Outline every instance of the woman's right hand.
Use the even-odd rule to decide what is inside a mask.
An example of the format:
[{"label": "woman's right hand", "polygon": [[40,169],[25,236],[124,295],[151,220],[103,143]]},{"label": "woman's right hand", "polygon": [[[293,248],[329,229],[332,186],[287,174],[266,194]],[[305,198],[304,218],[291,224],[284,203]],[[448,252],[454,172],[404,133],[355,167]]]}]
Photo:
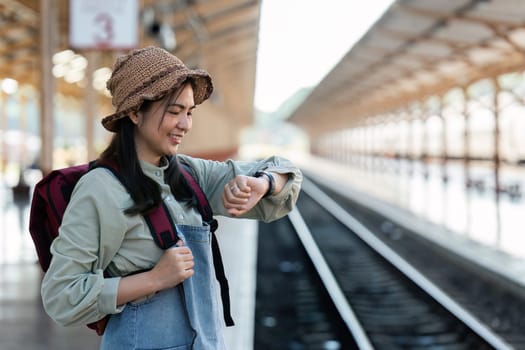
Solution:
[{"label": "woman's right hand", "polygon": [[179,240],[175,246],[166,250],[152,270],[127,276],[120,279],[117,295],[117,306],[143,297],[158,291],[174,287],[193,275],[194,260],[193,255],[189,247],[184,246],[182,241]]},{"label": "woman's right hand", "polygon": [[173,287],[179,284],[194,274],[194,262],[193,255],[189,247],[183,245],[183,243],[180,239],[175,246],[165,250],[165,251],[155,266],[150,272],[154,277],[158,284],[158,289],[161,290]]}]

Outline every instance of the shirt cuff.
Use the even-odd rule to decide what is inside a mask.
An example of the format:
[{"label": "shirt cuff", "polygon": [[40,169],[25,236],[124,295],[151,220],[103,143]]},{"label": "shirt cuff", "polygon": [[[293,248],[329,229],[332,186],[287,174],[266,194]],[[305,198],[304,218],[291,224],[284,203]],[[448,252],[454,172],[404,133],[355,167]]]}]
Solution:
[{"label": "shirt cuff", "polygon": [[289,176],[288,180],[285,184],[280,192],[276,194],[270,196],[264,197],[265,200],[269,200],[275,204],[279,204],[288,199],[289,196],[297,175],[293,168],[278,166],[269,166],[261,170],[282,175],[287,175]]},{"label": "shirt cuff", "polygon": [[291,193],[291,189],[293,185],[293,178],[290,178],[285,184],[281,191],[279,193],[263,198],[276,204],[279,204],[287,200],[289,197]]},{"label": "shirt cuff", "polygon": [[98,299],[98,308],[100,313],[105,315],[119,313],[124,309],[124,305],[117,307],[117,299],[118,289],[121,277],[113,277],[111,278],[105,278],[103,286],[100,295]]}]

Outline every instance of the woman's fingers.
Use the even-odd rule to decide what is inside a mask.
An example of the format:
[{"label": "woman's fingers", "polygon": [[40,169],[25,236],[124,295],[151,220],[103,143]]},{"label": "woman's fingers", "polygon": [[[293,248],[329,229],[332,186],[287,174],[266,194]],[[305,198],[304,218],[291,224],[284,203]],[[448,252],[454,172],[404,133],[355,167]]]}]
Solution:
[{"label": "woman's fingers", "polygon": [[245,199],[250,197],[251,191],[250,187],[247,186],[241,183],[239,184],[233,180],[232,180],[225,185],[223,193],[230,197],[228,198],[235,199]]},{"label": "woman's fingers", "polygon": [[227,183],[224,187],[222,195],[222,201],[224,206],[230,215],[235,216],[242,215],[254,207],[261,198],[263,193],[258,193],[262,191],[253,190],[252,185],[258,186],[258,180],[248,176],[238,175]]},{"label": "woman's fingers", "polygon": [[246,211],[247,207],[246,206],[250,198],[251,194],[251,189],[242,181],[236,181],[237,177],[236,178],[228,182],[224,187],[222,195],[222,199],[224,207],[228,210],[229,214],[233,215],[237,215],[241,214]]}]

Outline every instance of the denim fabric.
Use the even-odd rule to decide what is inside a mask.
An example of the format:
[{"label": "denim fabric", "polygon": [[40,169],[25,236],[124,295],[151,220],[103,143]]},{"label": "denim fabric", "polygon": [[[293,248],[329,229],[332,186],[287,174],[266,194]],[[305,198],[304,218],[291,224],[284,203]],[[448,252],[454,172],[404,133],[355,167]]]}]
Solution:
[{"label": "denim fabric", "polygon": [[211,248],[211,234],[208,226],[176,225],[180,237],[193,253],[195,264],[194,275],[175,288],[159,292],[134,302],[128,303],[122,312],[111,316],[101,342],[101,350],[133,349],[138,350],[146,349],[209,350],[225,350],[226,348],[222,332],[224,327],[219,301],[218,285],[215,278]]}]

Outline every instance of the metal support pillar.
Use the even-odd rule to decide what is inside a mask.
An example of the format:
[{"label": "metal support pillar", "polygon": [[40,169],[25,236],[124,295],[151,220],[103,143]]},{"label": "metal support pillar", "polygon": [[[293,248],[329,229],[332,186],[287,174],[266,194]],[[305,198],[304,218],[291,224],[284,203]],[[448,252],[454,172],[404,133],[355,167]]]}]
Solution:
[{"label": "metal support pillar", "polygon": [[5,175],[6,171],[8,153],[7,146],[7,130],[8,132],[7,124],[8,126],[7,119],[7,106],[8,98],[7,94],[0,90],[0,106],[1,104],[0,111],[0,128],[2,131],[2,141],[0,145],[1,147],[0,155],[1,159],[0,168],[1,166],[1,170]]},{"label": "metal support pillar", "polygon": [[493,157],[494,161],[494,180],[495,192],[496,218],[496,226],[497,240],[498,246],[501,242],[501,225],[500,200],[500,194],[502,189],[500,183],[500,169],[501,165],[500,150],[499,143],[500,145],[500,139],[499,114],[500,110],[499,101],[498,97],[500,92],[500,86],[498,82],[497,78],[493,78],[494,92],[493,106],[494,120],[494,153]]},{"label": "metal support pillar", "polygon": [[494,164],[494,184],[496,193],[498,193],[502,190],[500,183],[500,169],[501,165],[500,150],[499,144],[500,144],[499,109],[498,95],[500,91],[500,87],[497,78],[493,78],[494,90],[493,108],[494,118],[494,132],[493,130],[494,150],[493,158]]},{"label": "metal support pillar", "polygon": [[422,126],[422,130],[421,153],[420,158],[422,163],[423,171],[423,176],[425,180],[428,180],[430,171],[429,169],[430,165],[429,163],[430,161],[430,141],[428,135],[428,121],[429,119],[426,111],[423,110],[421,120]]},{"label": "metal support pillar", "polygon": [[468,101],[468,97],[465,86],[461,90],[463,94],[464,98],[463,112],[464,118],[464,160],[464,165],[465,183],[467,187],[470,187],[472,183],[470,176],[470,137],[469,120]]},{"label": "metal support pillar", "polygon": [[448,152],[447,121],[443,113],[443,97],[439,97],[439,102],[438,111],[439,109],[438,115],[441,120],[442,124],[442,181],[447,184],[448,181],[448,174],[447,170],[448,160]]},{"label": "metal support pillar", "polygon": [[86,147],[87,161],[90,161],[96,158],[94,143],[94,122],[97,104],[96,101],[96,92],[93,86],[93,76],[97,63],[96,61],[98,57],[97,52],[93,51],[90,51],[86,53],[87,63],[85,78],[87,82],[85,90],[85,107]]},{"label": "metal support pillar", "polygon": [[40,0],[40,60],[41,64],[40,75],[40,134],[41,138],[40,167],[43,173],[46,174],[52,170],[53,166],[53,150],[54,134],[53,130],[54,124],[54,102],[55,88],[54,79],[52,75],[53,35],[53,24],[55,24],[55,17],[54,15],[55,5],[53,0]]},{"label": "metal support pillar", "polygon": [[407,151],[409,164],[409,168],[408,170],[409,176],[413,176],[415,171],[415,164],[416,158],[414,146],[415,142],[415,129],[413,117],[411,114],[408,114],[408,118],[407,120],[409,124],[408,131],[408,137],[409,141]]}]

